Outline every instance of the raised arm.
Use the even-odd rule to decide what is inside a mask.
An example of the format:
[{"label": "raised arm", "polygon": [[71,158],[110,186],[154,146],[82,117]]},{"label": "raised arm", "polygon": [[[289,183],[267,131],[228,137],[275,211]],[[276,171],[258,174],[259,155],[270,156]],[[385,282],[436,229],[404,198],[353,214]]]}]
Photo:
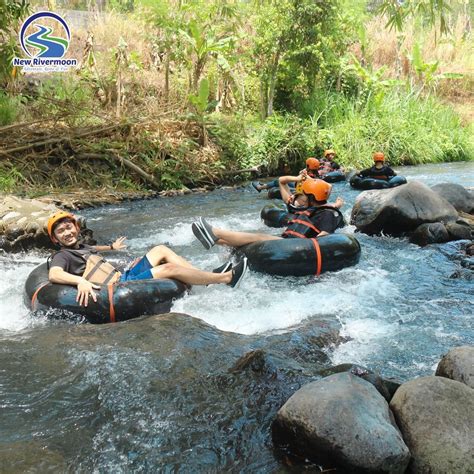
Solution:
[{"label": "raised arm", "polygon": [[288,184],[292,182],[297,183],[304,179],[303,174],[301,174],[297,176],[283,176],[279,178],[279,188],[281,193],[282,199],[285,203],[287,203],[289,198],[291,197],[293,193],[290,188]]},{"label": "raised arm", "polygon": [[99,252],[109,251],[116,250],[120,250],[126,248],[127,246],[124,242],[127,238],[122,236],[122,237],[117,238],[114,242],[109,245],[99,245],[93,246],[94,249]]}]

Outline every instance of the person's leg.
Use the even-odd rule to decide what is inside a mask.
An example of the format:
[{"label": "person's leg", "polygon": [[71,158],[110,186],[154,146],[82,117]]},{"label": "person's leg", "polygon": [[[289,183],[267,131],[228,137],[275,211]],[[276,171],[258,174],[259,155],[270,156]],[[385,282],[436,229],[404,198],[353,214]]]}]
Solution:
[{"label": "person's leg", "polygon": [[243,258],[232,270],[222,273],[207,272],[194,268],[185,267],[171,263],[165,263],[151,269],[152,276],[156,279],[173,279],[178,280],[186,284],[193,285],[226,284],[232,287],[237,287],[245,274],[247,270],[247,259]]},{"label": "person's leg", "polygon": [[223,273],[215,273],[203,271],[198,269],[181,266],[173,263],[164,263],[151,269],[151,271],[153,278],[160,279],[166,278],[178,280],[190,285],[226,284],[230,283],[232,276],[232,272],[230,271]]},{"label": "person's leg", "polygon": [[155,267],[161,264],[168,263],[175,264],[183,267],[190,268],[194,268],[192,264],[182,257],[178,255],[170,249],[164,245],[156,246],[147,253],[146,256],[152,267]]},{"label": "person's leg", "polygon": [[260,241],[272,240],[276,240],[281,239],[281,237],[260,233],[251,233],[245,232],[231,231],[223,229],[213,227],[212,229],[214,234],[218,240],[216,243],[220,245],[224,245],[234,247],[238,247],[252,243]]}]

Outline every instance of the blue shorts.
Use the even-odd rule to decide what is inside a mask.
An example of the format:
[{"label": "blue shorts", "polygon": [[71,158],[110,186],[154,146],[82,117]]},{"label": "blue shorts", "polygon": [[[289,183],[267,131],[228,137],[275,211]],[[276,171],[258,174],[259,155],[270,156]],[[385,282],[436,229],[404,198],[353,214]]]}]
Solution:
[{"label": "blue shorts", "polygon": [[120,278],[120,282],[149,279],[153,279],[153,274],[152,276],[151,270],[152,266],[146,256],[144,256],[134,265],[129,269],[124,271]]}]

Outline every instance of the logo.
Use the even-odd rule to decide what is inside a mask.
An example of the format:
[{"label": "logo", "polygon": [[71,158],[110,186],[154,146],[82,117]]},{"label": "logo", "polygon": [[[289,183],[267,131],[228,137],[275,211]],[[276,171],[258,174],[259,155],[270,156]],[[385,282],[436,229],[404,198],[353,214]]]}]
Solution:
[{"label": "logo", "polygon": [[28,58],[13,58],[13,66],[22,67],[24,72],[66,72],[69,68],[77,66],[77,59],[64,58],[69,47],[71,36],[70,30],[65,20],[59,15],[55,13],[47,11],[43,11],[34,14],[27,18],[23,24],[20,31],[19,36],[21,46],[27,57]]}]

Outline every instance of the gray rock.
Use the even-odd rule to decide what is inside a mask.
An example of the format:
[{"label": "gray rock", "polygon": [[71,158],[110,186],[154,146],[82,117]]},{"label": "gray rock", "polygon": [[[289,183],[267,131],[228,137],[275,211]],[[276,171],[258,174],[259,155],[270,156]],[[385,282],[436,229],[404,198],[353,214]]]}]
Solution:
[{"label": "gray rock", "polygon": [[453,206],[424,184],[416,181],[411,181],[405,185],[388,189],[367,191],[360,193],[352,210],[351,221],[360,231],[369,234],[377,234],[383,232],[390,235],[398,236],[413,231],[422,224],[436,222],[455,222],[459,215]]},{"label": "gray rock", "polygon": [[456,210],[472,214],[474,211],[474,193],[461,185],[453,183],[441,183],[431,186],[431,189],[447,201],[453,205]]},{"label": "gray rock", "polygon": [[273,439],[278,444],[288,444],[296,451],[328,467],[340,467],[351,472],[378,472],[403,473],[408,465],[410,455],[398,429],[393,421],[393,417],[385,400],[371,384],[349,373],[338,373],[304,386],[294,394],[279,411],[273,425]]},{"label": "gray rock", "polygon": [[457,347],[451,350],[445,355],[443,357],[437,367],[436,374],[438,376],[444,377],[463,383],[473,389],[474,389],[474,346],[460,346],[462,347]]},{"label": "gray rock", "polygon": [[388,403],[389,402],[400,385],[400,382],[390,379],[384,379],[377,373],[365,367],[356,364],[344,363],[346,364],[341,364],[319,371],[318,374],[324,377],[338,373],[344,372],[348,372],[363,379],[364,380],[372,384]]},{"label": "gray rock", "polygon": [[467,223],[463,221],[459,221],[455,222],[450,222],[446,224],[446,229],[449,235],[450,240],[468,240],[472,238],[472,234],[474,229]]},{"label": "gray rock", "polygon": [[472,473],[474,468],[474,391],[462,383],[441,377],[430,376],[416,379],[401,385],[395,394],[390,405],[404,439],[410,450],[412,457],[409,468],[409,472],[420,473]]},{"label": "gray rock", "polygon": [[450,239],[450,237],[446,227],[443,223],[439,222],[431,223],[422,224],[416,228],[416,229],[410,237],[410,242],[421,246],[425,246],[431,244],[448,242]]}]

